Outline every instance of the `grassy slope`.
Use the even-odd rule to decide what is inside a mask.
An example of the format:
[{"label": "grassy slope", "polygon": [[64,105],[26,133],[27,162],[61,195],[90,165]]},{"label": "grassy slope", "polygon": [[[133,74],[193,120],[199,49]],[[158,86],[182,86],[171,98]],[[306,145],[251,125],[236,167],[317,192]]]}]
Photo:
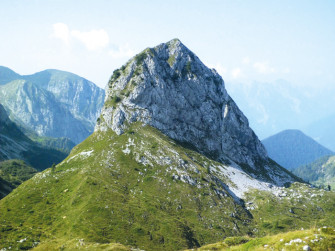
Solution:
[{"label": "grassy slope", "polygon": [[1,178],[9,183],[12,188],[14,188],[21,184],[23,182],[31,178],[32,177],[37,173],[37,170],[27,165],[24,161],[20,160],[6,160],[8,161],[4,161],[0,162],[0,178]]},{"label": "grassy slope", "polygon": [[225,250],[241,250],[239,251],[248,250],[293,250],[302,250],[304,246],[308,245],[311,249],[316,251],[333,250],[335,249],[335,229],[328,227],[323,228],[293,231],[285,233],[259,238],[238,237],[228,238],[225,241],[204,246],[198,249],[198,251]]},{"label": "grassy slope", "polygon": [[[73,150],[70,156],[53,170],[49,169],[29,180],[0,202],[0,220],[1,228],[0,247],[17,246],[30,247],[36,242],[57,239],[67,240],[82,239],[88,242],[109,243],[116,242],[149,250],[173,250],[197,246],[221,240],[226,236],[247,234],[250,230],[248,224],[251,219],[249,214],[229,196],[220,196],[213,192],[218,187],[212,180],[207,168],[200,164],[213,162],[199,154],[182,148],[152,128],[139,126],[132,131],[119,136],[109,132],[104,135],[94,134]],[[199,189],[171,177],[177,172],[168,168],[181,163],[174,163],[174,158],[177,154],[184,162],[197,167],[201,172],[188,172],[199,181]],[[128,154],[124,152],[130,139],[154,156],[171,156],[172,163],[151,166],[138,163],[135,158],[144,158],[144,152],[138,151],[135,157],[135,151]],[[80,152],[88,152],[93,150],[95,152],[88,156]],[[25,238],[28,239],[21,243],[16,242]],[[230,216],[234,211],[236,218]],[[134,149],[134,146],[127,147]]]},{"label": "grassy slope", "polygon": [[298,167],[294,172],[295,174],[304,179],[317,186],[325,186],[329,185],[333,188],[335,188],[335,156],[325,156],[309,164]]},{"label": "grassy slope", "polygon": [[[127,246],[137,247],[148,250],[176,250],[195,247],[220,241],[229,236],[245,235],[262,236],[297,229],[325,225],[334,226],[334,215],[335,197],[333,192],[327,192],[310,188],[306,185],[296,184],[285,190],[286,196],[278,197],[268,193],[255,191],[249,194],[246,201],[251,213],[237,203],[224,190],[225,196],[219,196],[215,191],[220,188],[216,183],[209,167],[217,163],[195,152],[181,147],[151,127],[143,127],[137,124],[120,137],[110,131],[93,135],[72,150],[71,155],[55,168],[46,170],[20,186],[0,202],[0,247],[13,247],[28,248],[41,241],[40,247],[50,249],[64,245],[63,249],[69,249],[82,238],[85,243],[107,243],[121,243]],[[187,174],[197,181],[196,187],[180,180],[180,173],[183,168],[187,170]],[[223,181],[229,183],[228,179],[221,177]],[[24,242],[17,242],[26,238]]]}]

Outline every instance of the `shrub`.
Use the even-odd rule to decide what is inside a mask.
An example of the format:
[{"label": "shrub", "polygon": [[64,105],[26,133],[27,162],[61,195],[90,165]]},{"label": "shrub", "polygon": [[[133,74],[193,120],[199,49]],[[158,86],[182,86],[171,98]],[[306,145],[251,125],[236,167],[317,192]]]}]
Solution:
[{"label": "shrub", "polygon": [[238,237],[227,237],[224,241],[228,246],[232,246],[239,245],[245,243],[249,241],[250,240],[246,237],[236,236]]},{"label": "shrub", "polygon": [[136,65],[137,64],[142,64],[142,63],[145,59],[147,57],[146,53],[142,52],[144,53],[141,53],[135,56]]}]

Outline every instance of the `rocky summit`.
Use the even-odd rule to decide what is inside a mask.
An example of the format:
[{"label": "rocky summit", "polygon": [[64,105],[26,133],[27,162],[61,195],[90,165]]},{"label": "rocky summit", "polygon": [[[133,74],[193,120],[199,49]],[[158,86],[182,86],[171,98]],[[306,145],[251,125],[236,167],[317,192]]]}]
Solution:
[{"label": "rocky summit", "polygon": [[177,39],[175,39],[167,43],[161,44],[154,48],[149,48],[140,53],[119,69],[114,72],[106,89],[106,98],[101,117],[96,127],[95,131],[105,131],[109,128],[119,135],[123,133],[129,125],[137,121],[147,124],[156,128],[166,135],[184,145],[195,149],[201,153],[223,163],[236,163],[248,166],[255,175],[268,173],[267,180],[279,184],[294,180],[289,174],[277,167],[273,168],[270,162],[264,147],[250,127],[246,118],[226,91],[223,79],[214,69],[209,69],[200,61],[198,57]]},{"label": "rocky summit", "polygon": [[222,79],[215,71],[208,68],[189,50],[178,39],[171,41],[143,51],[113,73],[106,89],[105,103],[93,134],[73,148],[69,156],[57,166],[44,170],[22,184],[0,201],[0,248],[50,250],[94,249],[121,248],[118,243],[124,245],[125,250],[136,248],[143,250],[179,250],[197,247],[223,240],[230,236],[258,236],[305,227],[311,227],[317,220],[319,225],[327,221],[334,221],[333,207],[330,202],[335,197],[330,192],[314,190],[307,185],[296,182],[298,178],[271,160],[257,137],[249,127],[247,119],[227,93]]}]

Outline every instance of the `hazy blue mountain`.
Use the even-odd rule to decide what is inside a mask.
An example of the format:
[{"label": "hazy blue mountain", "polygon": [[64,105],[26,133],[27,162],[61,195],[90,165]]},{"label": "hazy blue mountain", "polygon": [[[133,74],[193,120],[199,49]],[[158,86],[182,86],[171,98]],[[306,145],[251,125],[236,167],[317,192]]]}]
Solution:
[{"label": "hazy blue mountain", "polygon": [[5,110],[1,104],[0,105],[0,161],[8,160],[13,159],[19,159],[23,160],[30,165],[39,170],[43,170],[48,167],[49,167],[54,163],[56,164],[63,160],[67,155],[67,154],[61,151],[43,146],[33,141],[24,134],[9,118]]},{"label": "hazy blue mountain", "polygon": [[0,85],[4,84],[16,79],[20,78],[20,75],[16,73],[10,69],[6,67],[2,66],[0,66]]},{"label": "hazy blue mountain", "polygon": [[90,128],[95,126],[96,120],[100,113],[101,108],[104,102],[104,91],[93,83],[72,73],[56,70],[47,70],[23,77],[26,79],[34,83],[38,86],[50,92],[55,96],[56,100],[66,107],[74,117],[87,122],[90,126]]},{"label": "hazy blue mountain", "polygon": [[0,102],[9,112],[10,118],[18,124],[31,129],[38,133],[38,135],[58,138],[59,137],[65,137],[69,138],[76,143],[80,142],[93,132],[94,127],[104,101],[104,91],[91,82],[74,74],[56,70],[47,70],[31,75],[24,76],[9,74],[12,78],[17,77],[16,79],[4,84],[0,85]]},{"label": "hazy blue mountain", "polygon": [[302,132],[298,130],[286,130],[267,138],[262,141],[270,157],[278,163],[289,170],[293,170],[298,167],[309,163],[314,161],[323,156],[329,155],[333,154],[333,152],[321,145],[310,137],[306,135]]}]

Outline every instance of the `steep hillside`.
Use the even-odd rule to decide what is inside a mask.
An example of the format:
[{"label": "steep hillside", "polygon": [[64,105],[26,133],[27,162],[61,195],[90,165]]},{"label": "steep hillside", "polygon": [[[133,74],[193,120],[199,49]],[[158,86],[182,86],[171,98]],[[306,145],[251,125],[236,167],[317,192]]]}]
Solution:
[{"label": "steep hillside", "polygon": [[[4,83],[0,86],[0,102],[9,112],[10,118],[17,123],[34,131],[39,135],[57,138],[62,137],[70,138],[73,142],[78,143],[80,142],[93,132],[96,120],[100,113],[104,98],[104,91],[89,81],[74,74],[56,70],[47,70],[31,75],[23,76],[6,74],[4,78],[11,81]],[[5,77],[10,75],[10,79]]]},{"label": "steep hillside", "polygon": [[316,228],[304,230],[292,231],[282,234],[273,235],[260,238],[234,237],[228,238],[221,242],[213,244],[207,245],[196,250],[199,251],[213,251],[236,250],[241,251],[256,250],[254,251],[265,250],[311,250],[316,251],[333,250],[335,247],[335,229],[326,226],[316,229]]},{"label": "steep hillside", "polygon": [[335,156],[325,156],[313,162],[306,165],[301,166],[295,169],[293,172],[300,177],[309,182],[315,185],[319,186],[323,186],[327,189],[329,184],[334,190],[335,186]]},{"label": "steep hillside", "polygon": [[0,191],[0,199],[2,198],[23,182],[29,179],[34,176],[37,172],[37,170],[29,166],[21,160],[6,160],[8,161],[4,161],[0,162],[0,176],[1,180]]},{"label": "steep hillside", "polygon": [[332,151],[324,147],[308,136],[302,132],[298,130],[285,130],[262,141],[270,157],[274,160],[279,164],[289,170],[293,170],[299,166],[307,164],[316,160],[321,157],[333,154]]},{"label": "steep hillside", "polygon": [[64,159],[68,155],[62,151],[50,148],[44,147],[28,138],[9,118],[5,110],[0,103],[0,146],[1,144],[0,153],[0,161],[12,159],[19,159],[23,160],[27,163],[39,170],[43,170],[50,166],[54,163],[58,163]]},{"label": "steep hillside", "polygon": [[[291,219],[287,206],[301,206],[295,197],[303,198],[315,193],[316,199],[300,202],[306,204],[306,211],[295,210],[297,218],[279,228],[274,227],[275,231],[285,230],[312,224],[313,220],[321,221],[325,216],[331,223],[333,210],[329,210],[327,202],[319,200],[321,194],[325,200],[333,201],[332,193],[311,189],[306,185],[294,184],[295,188],[285,188],[299,179],[269,159],[263,146],[248,125],[248,121],[225,90],[224,82],[216,72],[207,68],[200,60],[179,41],[175,39],[142,52],[114,72],[108,85],[105,104],[94,133],[74,148],[69,156],[61,163],[36,175],[21,185],[0,202],[0,223],[3,230],[0,240],[0,247],[27,248],[35,246],[68,249],[75,244],[85,247],[85,243],[116,243],[147,250],[177,250],[192,248],[219,241],[228,236],[263,235],[269,232],[267,226],[276,224],[268,215],[276,209],[276,220]],[[323,212],[317,210],[316,204],[323,207]],[[258,214],[266,210],[263,220]],[[315,212],[307,219],[306,213]]]}]

